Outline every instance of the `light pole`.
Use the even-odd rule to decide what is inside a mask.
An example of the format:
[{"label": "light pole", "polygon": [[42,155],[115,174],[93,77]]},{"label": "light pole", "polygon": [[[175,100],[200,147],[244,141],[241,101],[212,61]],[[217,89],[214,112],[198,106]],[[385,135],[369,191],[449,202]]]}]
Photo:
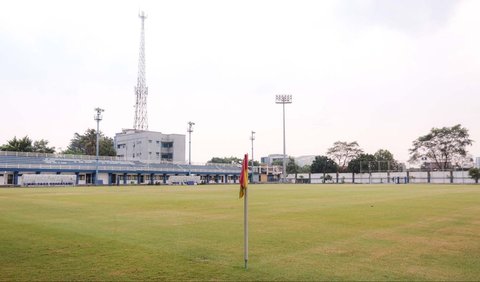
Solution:
[{"label": "light pole", "polygon": [[193,131],[193,125],[195,125],[195,123],[190,121],[188,123],[189,128],[188,126],[187,132],[189,133],[189,175],[191,174],[190,169],[191,171],[191,134]]},{"label": "light pole", "polygon": [[286,180],[286,152],[285,133],[285,104],[291,104],[292,102],[292,95],[276,95],[276,103],[278,104],[282,104],[283,108],[283,166],[282,171],[283,181],[285,184]]},{"label": "light pole", "polygon": [[251,161],[252,163],[251,172],[252,170],[251,179],[252,184],[254,181],[254,145],[253,147],[255,138],[254,134],[257,132],[251,131],[251,135],[250,139],[252,144],[251,147],[252,145],[252,150]]},{"label": "light pole", "polygon": [[94,109],[96,112],[96,113],[93,119],[97,121],[96,141],[96,171],[94,180],[96,186],[98,183],[98,178],[99,158],[99,123],[102,119],[102,113],[105,110],[98,107]]}]

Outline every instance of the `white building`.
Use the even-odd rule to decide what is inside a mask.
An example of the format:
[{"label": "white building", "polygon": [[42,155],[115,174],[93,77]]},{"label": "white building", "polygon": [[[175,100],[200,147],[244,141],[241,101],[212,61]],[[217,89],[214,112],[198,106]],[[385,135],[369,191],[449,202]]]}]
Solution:
[{"label": "white building", "polygon": [[476,168],[480,168],[480,157],[476,157],[475,166]]},{"label": "white building", "polygon": [[311,165],[315,159],[315,156],[313,155],[307,155],[303,156],[295,157],[295,162],[298,166],[302,167],[306,165]]},{"label": "white building", "polygon": [[164,161],[180,163],[185,163],[185,135],[181,134],[162,134],[161,132],[147,131],[131,129],[124,129],[121,133],[117,133],[114,140],[117,156],[125,159],[126,160],[135,160],[157,162]]},{"label": "white building", "polygon": [[[271,165],[275,162],[276,163],[282,163],[283,161],[283,154],[271,154],[269,155],[261,158],[261,163],[269,165]],[[311,165],[315,158],[315,156],[311,155],[305,155],[307,156],[294,157],[295,163],[300,166],[302,167],[306,165]],[[287,163],[288,163],[291,156],[286,156],[286,159]]]},{"label": "white building", "polygon": [[[277,162],[283,162],[283,154],[271,154],[266,157],[261,157],[261,163],[269,165],[272,165],[272,163]],[[288,156],[286,156],[286,160],[288,164]]]}]

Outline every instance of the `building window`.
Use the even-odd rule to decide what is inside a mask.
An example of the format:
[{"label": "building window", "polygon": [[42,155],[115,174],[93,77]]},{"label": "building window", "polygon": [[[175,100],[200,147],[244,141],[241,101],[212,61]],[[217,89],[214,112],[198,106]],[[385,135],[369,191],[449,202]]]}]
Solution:
[{"label": "building window", "polygon": [[164,160],[172,160],[173,158],[173,154],[171,153],[162,153],[161,155],[161,159]]},{"label": "building window", "polygon": [[173,142],[162,142],[161,145],[162,148],[172,148],[173,146]]}]

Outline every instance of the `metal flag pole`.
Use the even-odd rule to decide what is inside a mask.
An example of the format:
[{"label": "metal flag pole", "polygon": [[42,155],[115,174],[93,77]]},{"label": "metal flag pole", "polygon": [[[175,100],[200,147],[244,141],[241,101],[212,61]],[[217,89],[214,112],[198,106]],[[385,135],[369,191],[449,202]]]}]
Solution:
[{"label": "metal flag pole", "polygon": [[245,269],[248,269],[248,189],[249,188],[245,189],[244,202],[244,253]]},{"label": "metal flag pole", "polygon": [[244,155],[242,163],[242,167],[240,177],[240,190],[239,197],[244,199],[244,255],[245,269],[248,269],[248,176],[249,178],[248,171],[248,164],[249,160],[248,157],[248,153]]}]

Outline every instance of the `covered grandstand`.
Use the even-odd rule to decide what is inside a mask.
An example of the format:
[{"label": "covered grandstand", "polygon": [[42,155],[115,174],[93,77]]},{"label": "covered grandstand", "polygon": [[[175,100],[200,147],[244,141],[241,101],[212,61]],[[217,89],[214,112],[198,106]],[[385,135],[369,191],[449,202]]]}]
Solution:
[{"label": "covered grandstand", "polygon": [[0,185],[22,185],[22,176],[26,174],[40,174],[75,175],[75,185],[91,185],[95,184],[112,185],[143,184],[167,184],[169,176],[188,175],[199,175],[202,183],[236,183],[240,173],[239,165],[221,164],[195,164],[190,165],[182,163],[133,161],[117,157],[99,157],[98,166],[98,178],[95,174],[97,163],[96,156],[53,154],[35,153],[13,152],[0,151]]}]

